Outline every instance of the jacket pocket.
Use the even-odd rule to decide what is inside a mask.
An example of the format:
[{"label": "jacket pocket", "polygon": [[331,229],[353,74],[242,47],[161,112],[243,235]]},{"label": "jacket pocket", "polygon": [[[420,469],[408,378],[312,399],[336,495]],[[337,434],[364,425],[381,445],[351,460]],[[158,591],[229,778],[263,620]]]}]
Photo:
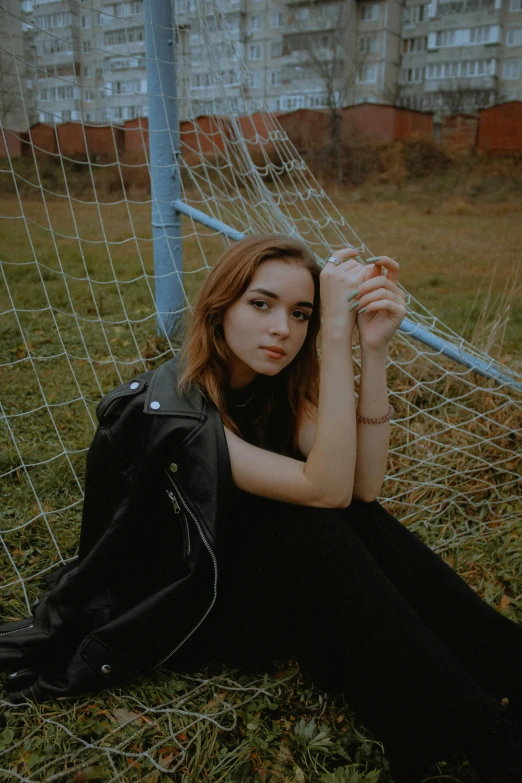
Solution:
[{"label": "jacket pocket", "polygon": [[191,547],[190,530],[186,514],[181,507],[175,494],[171,489],[167,489],[166,492],[172,504],[174,513],[180,520],[183,544],[183,557],[184,559],[190,555]]}]

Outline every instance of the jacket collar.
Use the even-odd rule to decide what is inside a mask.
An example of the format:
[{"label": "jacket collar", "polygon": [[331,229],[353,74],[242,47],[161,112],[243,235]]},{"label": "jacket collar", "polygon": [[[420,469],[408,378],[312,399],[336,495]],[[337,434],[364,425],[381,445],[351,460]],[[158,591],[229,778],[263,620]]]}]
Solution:
[{"label": "jacket collar", "polygon": [[179,359],[179,354],[157,368],[151,377],[144,405],[144,413],[148,414],[181,416],[195,418],[202,420],[205,416],[206,401],[202,394],[196,387],[192,387],[187,394],[179,395],[177,388],[177,382]]}]

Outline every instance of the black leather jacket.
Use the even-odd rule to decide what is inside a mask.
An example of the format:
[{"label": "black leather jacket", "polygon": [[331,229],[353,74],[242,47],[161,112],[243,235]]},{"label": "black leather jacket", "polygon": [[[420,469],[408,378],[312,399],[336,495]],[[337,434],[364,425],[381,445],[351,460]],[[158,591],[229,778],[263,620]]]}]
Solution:
[{"label": "black leather jacket", "polygon": [[48,580],[51,589],[36,602],[31,618],[0,627],[0,668],[11,673],[6,684],[12,701],[22,701],[26,697],[39,701],[60,696],[93,692],[124,683],[166,662],[204,621],[216,601],[220,547],[227,518],[227,503],[232,480],[229,455],[222,420],[217,409],[195,388],[186,396],[178,396],[176,383],[178,356],[151,372],[147,372],[105,395],[96,409],[99,425],[87,455],[84,504],[78,558],[57,570]]}]

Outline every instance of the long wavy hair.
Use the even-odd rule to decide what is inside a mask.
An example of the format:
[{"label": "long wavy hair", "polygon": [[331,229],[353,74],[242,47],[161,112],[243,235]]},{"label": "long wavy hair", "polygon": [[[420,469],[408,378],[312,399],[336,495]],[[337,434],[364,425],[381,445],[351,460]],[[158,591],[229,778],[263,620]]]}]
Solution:
[{"label": "long wavy hair", "polygon": [[309,320],[305,341],[293,361],[275,376],[266,378],[264,385],[265,405],[255,424],[260,445],[264,445],[266,428],[276,402],[287,399],[289,407],[288,435],[287,442],[293,452],[298,451],[298,424],[301,414],[308,404],[318,405],[320,368],[317,347],[317,338],[321,324],[320,303],[320,268],[306,244],[297,238],[278,234],[250,236],[233,244],[224,251],[206,278],[197,296],[190,328],[181,350],[178,378],[178,392],[183,395],[193,385],[217,407],[225,426],[241,437],[240,431],[226,409],[225,392],[232,353],[223,334],[222,323],[226,310],[238,300],[249,286],[258,267],[267,260],[276,259],[300,265],[309,270],[314,282],[313,310]]}]

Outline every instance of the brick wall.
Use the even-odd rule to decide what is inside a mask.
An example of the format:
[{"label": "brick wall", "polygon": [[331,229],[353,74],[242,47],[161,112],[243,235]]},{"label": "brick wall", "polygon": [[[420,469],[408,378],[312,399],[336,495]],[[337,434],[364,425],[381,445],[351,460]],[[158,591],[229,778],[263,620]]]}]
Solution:
[{"label": "brick wall", "polygon": [[21,155],[22,142],[25,135],[22,131],[11,130],[4,128],[4,133],[0,132],[0,157],[17,157]]},{"label": "brick wall", "polygon": [[499,154],[505,154],[522,153],[522,101],[512,101],[479,111],[477,149],[480,153]]},{"label": "brick wall", "polygon": [[475,115],[465,114],[457,114],[448,117],[444,117],[441,124],[441,140],[456,148],[473,148],[476,144],[478,124],[478,119]]}]

